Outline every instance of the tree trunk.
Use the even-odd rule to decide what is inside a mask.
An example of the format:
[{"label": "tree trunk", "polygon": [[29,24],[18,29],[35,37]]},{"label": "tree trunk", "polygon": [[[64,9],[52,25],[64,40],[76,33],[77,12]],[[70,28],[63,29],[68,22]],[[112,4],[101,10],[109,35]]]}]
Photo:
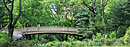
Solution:
[{"label": "tree trunk", "polygon": [[102,17],[102,21],[104,26],[104,32],[106,35],[106,29],[104,17],[104,5],[103,0],[101,0],[102,8],[102,14],[101,12]]},{"label": "tree trunk", "polygon": [[12,42],[13,41],[13,37],[14,25],[12,24],[11,23],[8,27],[8,37],[12,38],[11,39],[10,41]]}]

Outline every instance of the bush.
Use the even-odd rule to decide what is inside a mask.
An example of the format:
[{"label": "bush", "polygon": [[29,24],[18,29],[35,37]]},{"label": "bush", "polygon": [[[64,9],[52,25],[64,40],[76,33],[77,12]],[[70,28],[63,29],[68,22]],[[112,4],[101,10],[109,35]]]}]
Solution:
[{"label": "bush", "polygon": [[95,42],[91,40],[87,40],[89,41],[77,41],[69,42],[63,41],[65,42],[56,42],[58,41],[54,42],[50,42],[45,45],[49,47],[50,47],[54,46],[52,47],[79,47],[92,46],[101,46],[102,44],[102,42]]},{"label": "bush", "polygon": [[7,39],[6,39],[8,36],[6,32],[0,32],[0,43],[7,42]]},{"label": "bush", "polygon": [[126,44],[130,43],[130,26],[126,31],[126,33],[124,37],[124,43]]},{"label": "bush", "polygon": [[119,42],[114,42],[113,45],[118,46],[122,44]]},{"label": "bush", "polygon": [[50,47],[54,46],[55,47],[64,47],[62,46],[66,47],[70,47],[72,44],[68,42],[64,42],[66,41],[62,42],[53,42],[47,43],[47,46]]},{"label": "bush", "polygon": [[71,42],[72,44],[72,46],[87,46],[88,45],[87,42],[75,41]]},{"label": "bush", "polygon": [[36,41],[30,40],[26,40],[28,41],[18,41],[8,42],[0,43],[0,47],[30,47],[34,46],[35,43],[36,45]]},{"label": "bush", "polygon": [[82,47],[89,46],[89,44],[88,43],[84,41],[84,42],[79,41],[67,42],[66,41],[62,42],[54,41],[56,42],[50,42],[45,45],[48,47]]},{"label": "bush", "polygon": [[[106,45],[110,45],[115,42],[116,42],[117,38],[116,37],[116,33],[115,32],[111,32],[110,35],[106,34],[97,33],[94,37],[93,42],[95,43],[93,45],[99,46],[103,44]],[[89,40],[88,42],[90,42]],[[110,36],[110,37],[109,38],[109,36]]]},{"label": "bush", "polygon": [[116,39],[116,42],[120,42],[122,46],[124,43],[124,37],[119,37],[121,38]]},{"label": "bush", "polygon": [[116,32],[111,32],[110,34],[110,38],[116,38]]},{"label": "bush", "polygon": [[102,42],[95,42],[94,45],[97,46],[101,46],[102,44]]}]

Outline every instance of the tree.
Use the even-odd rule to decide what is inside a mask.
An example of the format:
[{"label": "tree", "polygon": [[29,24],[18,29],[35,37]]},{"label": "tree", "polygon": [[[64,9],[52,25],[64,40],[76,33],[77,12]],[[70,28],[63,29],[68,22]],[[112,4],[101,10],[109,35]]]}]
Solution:
[{"label": "tree", "polygon": [[129,3],[130,3],[128,0],[115,0],[111,3],[110,8],[109,10],[108,8],[109,12],[110,13],[108,13],[106,18],[108,19],[107,24],[108,24],[107,28],[108,26],[111,31],[116,31],[117,33],[117,37],[121,37],[124,36],[125,32],[130,25],[130,12],[129,11],[130,7]]},{"label": "tree", "polygon": [[[24,26],[28,27],[28,25],[35,26],[38,24],[40,24],[42,26],[74,26],[71,24],[73,24],[72,20],[70,19],[72,19],[72,15],[68,15],[70,14],[67,9],[68,14],[67,14],[69,18],[65,19],[62,17],[66,14],[63,14],[64,10],[63,6],[64,8],[64,6],[62,1],[56,0],[36,0],[38,1],[34,0],[22,0],[22,6],[23,4],[22,8],[22,12],[23,12],[25,13],[21,13],[22,17],[17,22],[21,24],[17,24],[16,25],[17,28],[19,28],[19,26],[20,25],[20,27],[24,27],[22,26],[26,27]],[[50,5],[54,4],[52,3],[56,4],[57,14],[53,14],[51,11],[52,8],[54,8]],[[14,12],[15,14],[13,15],[17,15],[18,13],[17,9],[16,11],[15,9]],[[16,7],[14,8],[18,9],[18,6],[17,8],[18,5],[15,5]],[[19,4],[17,2],[19,1],[16,1],[15,4]],[[66,6],[69,7],[69,5]],[[65,4],[67,4],[66,2]],[[46,20],[47,19],[49,20]]]},{"label": "tree", "polygon": [[102,8],[101,13],[102,17],[102,21],[104,24],[103,23],[104,27],[104,33],[106,34],[107,33],[106,30],[106,24],[104,18],[104,7],[107,5],[108,1],[108,0],[104,3],[103,0],[101,0]]},{"label": "tree", "polygon": [[15,28],[15,25],[18,19],[20,18],[21,14],[21,0],[19,0],[19,15],[15,18],[17,19],[13,20],[13,16],[14,4],[14,0],[9,0],[9,1],[11,4],[11,9],[9,9],[9,7],[7,5],[7,0],[3,0],[5,7],[8,11],[9,15],[8,13],[9,17],[9,21],[8,30],[8,36],[11,37],[11,41],[12,41],[14,28]]},{"label": "tree", "polygon": [[[89,9],[93,14],[94,18],[97,14],[98,13],[100,13],[100,12],[97,12],[97,5],[94,4],[96,4],[96,0],[93,0],[92,6],[89,5],[84,2],[86,1],[83,1],[83,3],[88,9],[89,7]],[[104,27],[104,31],[106,34],[106,30],[104,17],[104,7],[107,5],[108,1],[108,0],[104,3],[103,4],[103,0],[101,0],[102,9],[101,9],[101,16],[102,14],[101,18],[102,16],[102,20],[104,24],[103,23]]]},{"label": "tree", "polygon": [[[77,15],[75,17],[76,20],[77,18],[76,23],[79,30],[79,32],[81,32],[86,31],[83,33],[87,33],[85,34],[89,37],[87,38],[92,38],[92,35],[94,35],[98,32],[102,33],[106,33],[105,19],[104,14],[105,14],[104,11],[104,7],[107,5],[108,1],[108,0],[105,1],[101,0],[85,0],[87,1],[84,0],[82,3],[83,6],[84,4],[84,8],[81,9],[87,9],[85,10],[78,11]],[[81,8],[80,6],[79,8]]]}]

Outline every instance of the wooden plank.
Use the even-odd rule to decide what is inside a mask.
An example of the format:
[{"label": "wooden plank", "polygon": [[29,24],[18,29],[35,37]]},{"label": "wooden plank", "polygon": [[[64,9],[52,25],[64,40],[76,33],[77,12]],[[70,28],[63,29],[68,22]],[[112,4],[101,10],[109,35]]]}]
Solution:
[{"label": "wooden plank", "polygon": [[64,27],[55,27],[51,26],[50,28],[50,26],[48,27],[44,26],[46,27],[40,27],[40,29],[38,30],[37,27],[29,27],[21,29],[15,29],[23,32],[31,31],[78,31],[76,29],[76,28]]}]

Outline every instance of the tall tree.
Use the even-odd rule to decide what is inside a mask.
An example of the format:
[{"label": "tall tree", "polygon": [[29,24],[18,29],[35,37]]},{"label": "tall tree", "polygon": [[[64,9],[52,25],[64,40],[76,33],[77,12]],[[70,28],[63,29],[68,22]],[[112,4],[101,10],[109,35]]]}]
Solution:
[{"label": "tall tree", "polygon": [[117,35],[117,37],[121,37],[125,35],[123,34],[125,34],[127,29],[130,25],[130,5],[128,4],[130,4],[129,0],[114,0],[114,2],[113,0],[111,4],[113,4],[109,7],[111,8],[107,10],[111,10],[110,13],[109,12],[106,18],[112,21],[107,21],[108,23],[106,24],[110,24],[106,27],[111,26],[109,27],[110,31],[116,31]]},{"label": "tall tree", "polygon": [[108,1],[108,0],[104,3],[106,4],[104,4],[103,0],[101,0],[102,8],[101,10],[102,20],[104,27],[104,33],[106,34],[107,33],[106,30],[106,25],[105,27],[106,24],[104,18],[104,7],[107,5]]},{"label": "tall tree", "polygon": [[[88,9],[89,7],[89,9],[93,14],[94,18],[97,14],[98,13],[100,12],[96,12],[97,10],[96,6],[97,8],[96,4],[96,0],[93,0],[92,5],[93,6],[91,6],[84,2],[86,1],[83,1],[83,3]],[[102,5],[101,10],[101,15],[103,16],[101,16],[103,23],[104,29],[104,33],[106,33],[106,29],[104,17],[104,8],[107,4],[109,0],[106,0],[104,4],[103,0],[101,0],[101,7]]]},{"label": "tall tree", "polygon": [[21,0],[19,0],[19,15],[15,18],[17,19],[13,20],[13,16],[14,4],[14,0],[9,0],[9,1],[11,4],[11,9],[9,9],[9,7],[7,5],[7,0],[3,0],[5,7],[8,11],[9,15],[8,13],[9,17],[9,21],[8,30],[8,36],[11,37],[11,41],[12,41],[14,28],[17,21],[20,17],[21,15]]}]

